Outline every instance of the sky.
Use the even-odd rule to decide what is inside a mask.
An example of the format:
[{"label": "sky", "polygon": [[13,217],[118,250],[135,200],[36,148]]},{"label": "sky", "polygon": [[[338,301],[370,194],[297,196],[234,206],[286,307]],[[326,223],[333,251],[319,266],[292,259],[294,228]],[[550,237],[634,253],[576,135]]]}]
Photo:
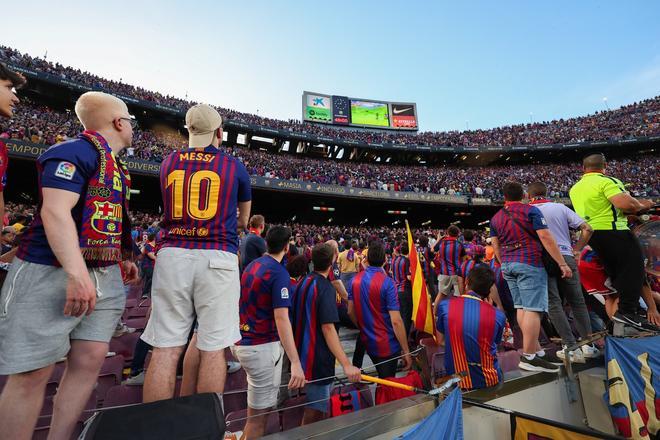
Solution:
[{"label": "sky", "polygon": [[660,95],[660,1],[651,0],[627,1],[411,1],[213,1],[41,1],[26,0],[3,7],[0,44],[81,69],[103,76],[168,94],[279,119],[301,119],[301,99],[303,90],[361,98],[417,103],[420,129],[446,131],[485,128],[579,116]]}]

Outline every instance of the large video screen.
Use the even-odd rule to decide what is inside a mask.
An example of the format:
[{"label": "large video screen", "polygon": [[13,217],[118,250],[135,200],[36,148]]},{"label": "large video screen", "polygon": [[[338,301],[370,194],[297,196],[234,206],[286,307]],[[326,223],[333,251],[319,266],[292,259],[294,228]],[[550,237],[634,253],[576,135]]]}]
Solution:
[{"label": "large video screen", "polygon": [[317,94],[307,94],[306,97],[304,119],[318,122],[331,123],[333,119],[331,97]]},{"label": "large video screen", "polygon": [[357,100],[350,100],[351,114],[351,123],[354,125],[358,125],[384,127],[390,127],[388,103]]},{"label": "large video screen", "polygon": [[401,130],[418,130],[417,108],[415,103],[400,103],[348,97],[339,95],[330,95],[312,92],[303,92],[302,107],[303,121],[318,122],[326,124],[362,127],[368,127]]}]

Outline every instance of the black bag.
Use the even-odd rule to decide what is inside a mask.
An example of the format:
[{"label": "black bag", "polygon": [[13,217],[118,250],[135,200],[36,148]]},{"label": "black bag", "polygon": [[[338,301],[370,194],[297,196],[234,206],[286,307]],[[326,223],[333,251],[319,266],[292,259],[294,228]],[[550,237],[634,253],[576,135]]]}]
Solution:
[{"label": "black bag", "polygon": [[552,257],[547,251],[541,242],[537,235],[531,233],[517,221],[509,211],[505,208],[502,209],[508,217],[517,225],[523,230],[534,240],[538,241],[541,245],[542,253],[541,257],[542,259],[542,263],[549,277],[561,277],[562,273],[560,267]]},{"label": "black bag", "polygon": [[202,440],[211,439],[215,440],[224,438],[226,427],[222,408],[219,396],[213,393],[207,393],[149,403],[116,408],[98,412],[88,421],[80,437],[81,439],[108,440],[123,439],[158,440],[173,439]]}]

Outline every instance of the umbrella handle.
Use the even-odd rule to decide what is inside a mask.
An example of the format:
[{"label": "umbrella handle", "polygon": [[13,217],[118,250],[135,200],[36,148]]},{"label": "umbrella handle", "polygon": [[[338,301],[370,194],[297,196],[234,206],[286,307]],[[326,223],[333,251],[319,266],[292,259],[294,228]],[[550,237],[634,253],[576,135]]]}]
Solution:
[{"label": "umbrella handle", "polygon": [[362,374],[361,379],[365,381],[391,387],[413,392],[420,392],[427,393],[427,391],[418,389],[418,388],[412,386],[399,383],[375,377]]}]

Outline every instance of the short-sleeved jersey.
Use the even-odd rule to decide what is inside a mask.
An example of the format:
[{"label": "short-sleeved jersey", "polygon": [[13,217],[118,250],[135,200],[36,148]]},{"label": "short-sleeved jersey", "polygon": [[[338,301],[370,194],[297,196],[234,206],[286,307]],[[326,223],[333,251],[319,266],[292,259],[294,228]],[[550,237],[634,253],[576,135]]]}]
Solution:
[{"label": "short-sleeved jersey", "polygon": [[7,181],[7,175],[6,177],[7,172],[9,159],[8,156],[8,150],[4,142],[0,139],[0,192],[4,191]]},{"label": "short-sleeved jersey", "polygon": [[359,257],[358,252],[352,249],[348,249],[341,252],[338,257],[338,262],[341,273],[354,273],[358,271],[359,261]]},{"label": "short-sleeved jersey", "polygon": [[417,250],[419,257],[420,264],[425,278],[427,278],[432,275],[432,268],[431,264],[434,258],[434,254],[428,246],[418,246]]},{"label": "short-sleeved jersey", "polygon": [[155,260],[149,258],[148,254],[154,252],[155,254],[156,250],[155,245],[150,244],[152,243],[147,242],[144,246],[142,254],[144,255],[142,265],[143,269],[149,269],[154,270]]},{"label": "short-sleeved jersey", "polygon": [[353,301],[357,323],[360,330],[360,336],[368,354],[382,359],[397,355],[401,352],[401,347],[395,335],[389,312],[400,310],[398,298],[394,282],[385,272],[382,268],[369,266],[365,270],[354,277],[348,290],[349,301]]},{"label": "short-sleeved jersey", "polygon": [[335,289],[328,280],[317,272],[313,272],[300,281],[293,295],[291,314],[296,345],[306,380],[313,380],[330,377],[331,378],[317,383],[330,383],[334,374],[335,359],[326,342],[321,325],[339,322],[339,318],[335,301]]},{"label": "short-sleeved jersey", "polygon": [[530,202],[530,204],[538,208],[542,213],[550,230],[556,241],[559,249],[562,255],[567,255],[572,256],[572,245],[570,235],[570,229],[578,229],[585,221],[572,210],[563,204],[553,202],[543,199]]},{"label": "short-sleeved jersey", "polygon": [[258,345],[278,341],[279,337],[274,316],[274,308],[289,308],[291,304],[290,292],[291,280],[287,271],[282,265],[269,255],[265,255],[248,264],[241,277],[241,296],[239,305],[240,315],[240,327],[242,339],[235,345]]},{"label": "short-sleeved jersey", "polygon": [[392,261],[392,267],[391,271],[393,280],[394,280],[397,292],[402,292],[411,287],[411,282],[408,278],[410,275],[410,261],[407,256],[399,255],[394,257]]},{"label": "short-sleeved jersey", "polygon": [[[506,202],[505,207],[496,213],[490,222],[490,236],[498,238],[502,262],[516,262],[538,267],[543,267],[542,258],[542,246],[535,231],[548,228],[544,217],[538,208],[518,202]],[[512,220],[503,210],[505,209],[516,219],[517,223]]]},{"label": "short-sleeved jersey", "polygon": [[251,262],[265,254],[267,250],[266,241],[259,235],[254,233],[250,233],[244,237],[240,244],[240,250],[241,268],[245,269]]},{"label": "short-sleeved jersey", "polygon": [[458,275],[460,270],[460,266],[465,253],[465,247],[454,237],[445,237],[435,245],[436,254],[435,256],[436,272],[440,275]]},{"label": "short-sleeved jersey", "polygon": [[473,293],[457,297],[451,297],[440,302],[438,309],[437,330],[445,335],[445,368],[448,374],[465,371],[469,373],[458,385],[465,390],[490,387],[499,383],[502,379],[502,373],[497,360],[497,344],[501,340],[506,321],[504,313],[482,300]]},{"label": "short-sleeved jersey", "polygon": [[[60,265],[51,249],[47,239],[41,216],[42,196],[42,188],[51,188],[69,191],[81,195],[71,212],[79,235],[81,230],[83,209],[89,181],[93,175],[97,172],[99,155],[91,143],[83,139],[74,139],[52,146],[37,159],[39,202],[35,218],[23,236],[16,256],[23,260],[39,264],[55,266]],[[99,262],[86,261],[87,267],[101,267],[116,264],[116,262]]]},{"label": "short-sleeved jersey", "polygon": [[598,173],[593,172],[584,174],[582,178],[571,188],[569,195],[574,208],[576,212],[581,218],[585,219],[594,230],[628,230],[627,219],[623,213],[610,202],[609,198],[615,195],[626,192],[625,187],[621,181],[613,177]]},{"label": "short-sleeved jersey", "polygon": [[249,176],[243,164],[237,159],[212,146],[173,152],[163,160],[160,172],[160,182],[163,199],[165,228],[168,232],[163,241],[162,247],[175,247],[191,249],[218,249],[236,254],[238,250],[237,217],[237,203],[251,201],[251,190]]}]

